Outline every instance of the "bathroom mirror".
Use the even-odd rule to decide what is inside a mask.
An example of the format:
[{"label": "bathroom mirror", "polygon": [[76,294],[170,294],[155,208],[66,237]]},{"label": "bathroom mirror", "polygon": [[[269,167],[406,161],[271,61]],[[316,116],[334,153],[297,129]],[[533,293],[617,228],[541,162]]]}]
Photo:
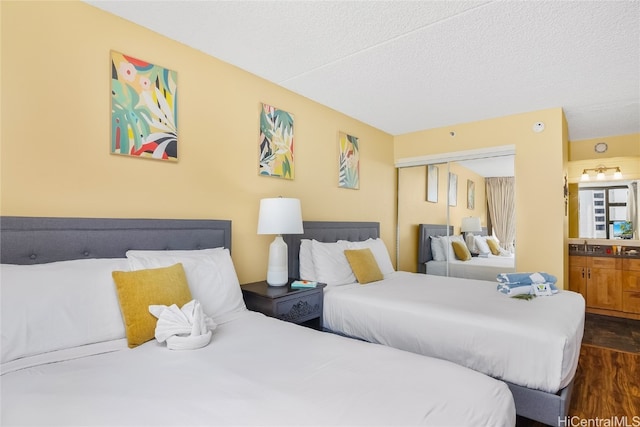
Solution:
[{"label": "bathroom mirror", "polygon": [[[639,233],[640,215],[638,211],[638,186],[640,182],[640,157],[621,157],[595,161],[591,160],[569,162],[569,184],[568,205],[569,237],[585,239],[608,239],[639,240]],[[614,175],[606,172],[603,177],[598,177],[596,163],[621,169],[622,179],[614,179]],[[586,169],[588,180],[584,180],[582,176]]]}]

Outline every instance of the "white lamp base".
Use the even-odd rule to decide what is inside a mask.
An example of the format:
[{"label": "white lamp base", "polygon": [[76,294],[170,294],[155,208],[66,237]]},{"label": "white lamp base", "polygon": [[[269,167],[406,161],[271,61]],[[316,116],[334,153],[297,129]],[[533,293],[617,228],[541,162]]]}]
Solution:
[{"label": "white lamp base", "polygon": [[267,283],[271,286],[285,286],[288,282],[288,262],[287,245],[284,241],[281,235],[278,235],[270,245],[267,278]]},{"label": "white lamp base", "polygon": [[465,242],[468,248],[474,248],[475,246],[474,240],[474,236],[472,232],[464,232],[465,236]]}]

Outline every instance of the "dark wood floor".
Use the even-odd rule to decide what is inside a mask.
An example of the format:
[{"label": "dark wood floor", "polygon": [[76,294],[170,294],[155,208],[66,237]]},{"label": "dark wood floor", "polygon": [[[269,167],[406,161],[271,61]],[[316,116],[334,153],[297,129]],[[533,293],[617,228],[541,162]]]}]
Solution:
[{"label": "dark wood floor", "polygon": [[640,320],[634,320],[605,316],[587,313],[585,319],[585,328],[583,340],[583,344],[585,344],[607,348],[634,353],[640,353]]},{"label": "dark wood floor", "polygon": [[[614,318],[605,316],[587,314],[585,321],[585,332],[569,410],[569,417],[578,417],[572,420],[577,426],[581,422],[588,422],[597,418],[610,423],[605,425],[640,426],[640,321]],[[542,424],[518,417],[516,426],[521,427],[541,427]]]}]

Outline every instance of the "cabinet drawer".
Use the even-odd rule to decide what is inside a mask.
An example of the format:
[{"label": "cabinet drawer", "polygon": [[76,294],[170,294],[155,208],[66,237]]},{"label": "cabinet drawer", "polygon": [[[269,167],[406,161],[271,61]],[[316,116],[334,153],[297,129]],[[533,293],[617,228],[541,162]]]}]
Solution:
[{"label": "cabinet drawer", "polygon": [[622,271],[623,291],[635,291],[640,292],[640,271]]},{"label": "cabinet drawer", "polygon": [[640,272],[640,259],[624,259],[623,262],[623,270],[637,271]]},{"label": "cabinet drawer", "polygon": [[623,292],[623,311],[629,313],[640,314],[640,292]]},{"label": "cabinet drawer", "polygon": [[588,262],[590,267],[595,268],[604,268],[611,269],[620,268],[619,264],[620,259],[611,257],[612,258],[602,257],[589,257]]},{"label": "cabinet drawer", "polygon": [[586,257],[582,256],[570,256],[569,259],[569,263],[570,267],[586,267],[587,265]]},{"label": "cabinet drawer", "polygon": [[322,293],[315,293],[299,298],[288,299],[283,301],[278,301],[276,304],[275,317],[291,322],[297,323],[316,318],[322,315]]}]

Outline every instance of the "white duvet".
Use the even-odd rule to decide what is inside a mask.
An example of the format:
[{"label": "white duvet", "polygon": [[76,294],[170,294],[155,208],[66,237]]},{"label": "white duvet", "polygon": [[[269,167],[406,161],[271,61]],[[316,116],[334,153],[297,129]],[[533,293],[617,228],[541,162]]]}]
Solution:
[{"label": "white duvet", "polygon": [[498,256],[489,254],[485,257],[473,257],[467,261],[463,261],[456,259],[451,259],[448,261],[437,261],[431,260],[426,263],[426,274],[493,281],[495,281],[498,274],[502,273],[515,271],[515,260],[514,256]]},{"label": "white duvet", "polygon": [[189,351],[172,351],[154,340],[134,349],[124,349],[90,356],[66,354],[67,360],[28,367],[3,374],[1,378],[1,425],[136,425],[154,425],[405,425],[506,426],[515,424],[515,410],[511,394],[504,383],[447,362],[316,331],[249,312],[243,312],[218,326],[209,345],[201,349]]},{"label": "white duvet", "polygon": [[496,282],[492,282],[395,271],[384,280],[363,285],[353,284],[326,288],[324,302],[324,326],[332,331],[420,354],[441,358],[506,381],[529,388],[554,393],[569,384],[576,371],[584,326],[585,301],[580,294],[564,291],[552,296],[535,298],[529,301],[510,298],[496,291]]}]

